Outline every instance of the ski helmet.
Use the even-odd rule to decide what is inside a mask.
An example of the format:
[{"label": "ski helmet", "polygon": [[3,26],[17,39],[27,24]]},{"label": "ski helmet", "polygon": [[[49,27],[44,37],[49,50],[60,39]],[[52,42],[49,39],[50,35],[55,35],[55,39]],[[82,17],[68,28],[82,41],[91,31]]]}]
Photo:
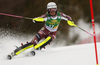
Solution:
[{"label": "ski helmet", "polygon": [[55,2],[49,2],[47,5],[47,10],[52,8],[56,8],[57,10],[57,6]]},{"label": "ski helmet", "polygon": [[[47,5],[47,10],[49,15],[51,16],[55,16],[57,14],[57,6],[55,2],[49,2]],[[55,15],[50,15],[50,13],[49,9],[56,9],[55,14]]]}]

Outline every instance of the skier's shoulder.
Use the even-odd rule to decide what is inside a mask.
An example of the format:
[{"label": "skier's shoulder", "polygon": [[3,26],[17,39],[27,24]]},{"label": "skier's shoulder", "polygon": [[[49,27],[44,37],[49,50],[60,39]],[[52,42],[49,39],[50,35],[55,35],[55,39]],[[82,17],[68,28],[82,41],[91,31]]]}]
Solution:
[{"label": "skier's shoulder", "polygon": [[44,14],[38,17],[46,18],[47,16],[47,14]]},{"label": "skier's shoulder", "polygon": [[65,17],[69,15],[64,14],[63,12],[59,12],[61,16]]},{"label": "skier's shoulder", "polygon": [[68,15],[67,15],[62,12],[60,12],[60,15],[63,17],[68,18],[68,20],[72,20],[72,18]]}]

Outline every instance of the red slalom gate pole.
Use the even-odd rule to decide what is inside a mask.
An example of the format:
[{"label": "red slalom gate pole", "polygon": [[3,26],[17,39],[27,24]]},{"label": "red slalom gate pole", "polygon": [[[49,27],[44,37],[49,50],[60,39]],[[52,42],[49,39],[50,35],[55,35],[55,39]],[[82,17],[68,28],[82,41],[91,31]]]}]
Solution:
[{"label": "red slalom gate pole", "polygon": [[98,60],[97,49],[96,40],[95,27],[94,18],[93,11],[92,0],[90,0],[90,4],[91,16],[92,23],[93,29],[94,41],[95,48],[96,60],[96,64],[98,65]]}]

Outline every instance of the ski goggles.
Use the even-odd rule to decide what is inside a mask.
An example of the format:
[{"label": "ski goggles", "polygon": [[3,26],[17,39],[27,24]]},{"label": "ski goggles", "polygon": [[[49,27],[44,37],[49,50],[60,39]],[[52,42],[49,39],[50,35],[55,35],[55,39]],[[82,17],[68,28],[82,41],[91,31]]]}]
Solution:
[{"label": "ski goggles", "polygon": [[58,10],[56,8],[52,8],[48,10],[51,12],[54,11],[55,12]]}]

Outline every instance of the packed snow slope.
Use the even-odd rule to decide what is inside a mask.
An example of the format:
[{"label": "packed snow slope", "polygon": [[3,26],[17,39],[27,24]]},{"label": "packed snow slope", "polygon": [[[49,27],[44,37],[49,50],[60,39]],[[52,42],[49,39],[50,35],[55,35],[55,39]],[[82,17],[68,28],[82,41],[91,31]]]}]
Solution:
[{"label": "packed snow slope", "polygon": [[[0,65],[9,65],[7,64],[12,65],[96,65],[95,54],[94,43],[87,44],[77,45],[68,46],[58,47],[47,47],[47,49],[39,51],[36,51],[36,55],[34,56],[28,56],[27,53],[29,50],[27,50],[19,55],[15,57],[11,60],[9,60],[6,58],[7,54],[8,54],[14,50],[13,44],[10,45],[6,43],[7,44],[0,44]],[[100,62],[100,43],[97,43],[98,50],[98,54],[99,64]]]},{"label": "packed snow slope", "polygon": [[[7,55],[9,54],[16,49],[15,45],[18,46],[20,46],[21,43],[26,43],[26,41],[31,41],[31,39],[35,36],[31,35],[24,35],[24,36],[21,34],[17,34],[19,35],[12,34],[8,32],[6,32],[6,33],[2,31],[1,33],[0,31],[0,65],[9,65],[7,64],[12,65],[96,65],[95,51],[94,44],[94,43],[85,44],[79,45],[63,46],[58,46],[54,45],[54,47],[52,44],[56,42],[52,42],[50,46],[49,44],[46,48],[47,49],[44,49],[40,51],[36,51],[36,55],[34,56],[27,55],[29,54],[28,52],[32,49],[27,50],[24,52],[15,57],[11,60],[9,60],[7,59]],[[98,54],[99,64],[100,62],[100,42],[97,43]],[[60,43],[63,44],[63,43],[64,42]]]}]

